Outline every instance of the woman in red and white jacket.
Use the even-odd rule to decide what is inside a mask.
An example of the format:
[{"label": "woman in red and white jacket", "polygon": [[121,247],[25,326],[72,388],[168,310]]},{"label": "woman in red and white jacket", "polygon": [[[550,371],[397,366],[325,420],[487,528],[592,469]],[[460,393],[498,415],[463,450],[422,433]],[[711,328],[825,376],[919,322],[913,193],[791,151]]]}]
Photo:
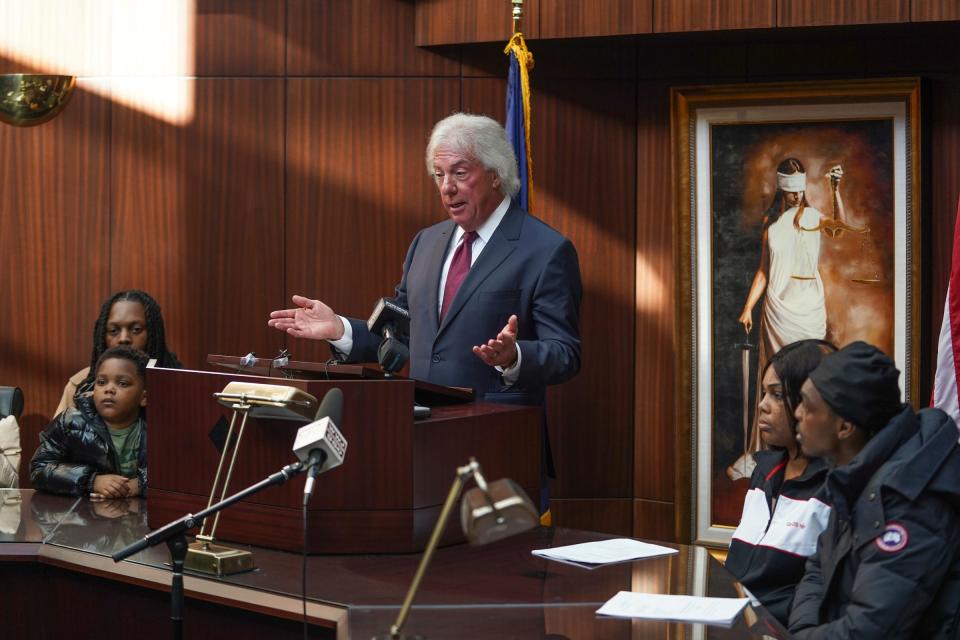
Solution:
[{"label": "woman in red and white jacket", "polygon": [[825,460],[804,458],[797,443],[795,410],[800,401],[800,389],[810,372],[817,367],[824,355],[836,351],[836,347],[826,341],[811,339],[788,344],[772,357],[763,371],[757,423],[761,438],[767,448],[754,454],[757,465],[752,475],[740,522],[733,535],[725,566],[777,619],[786,624],[796,585],[803,577],[806,558],[815,552],[818,538],[827,525],[831,508],[823,499],[822,489],[828,470]]}]

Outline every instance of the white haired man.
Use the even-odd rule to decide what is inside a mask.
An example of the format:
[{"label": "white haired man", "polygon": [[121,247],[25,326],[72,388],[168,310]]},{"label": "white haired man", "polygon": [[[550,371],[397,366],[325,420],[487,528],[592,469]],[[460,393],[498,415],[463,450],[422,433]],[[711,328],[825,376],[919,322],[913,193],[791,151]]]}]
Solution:
[{"label": "white haired man", "polygon": [[[572,243],[545,223],[521,210],[515,198],[520,186],[516,159],[503,127],[491,118],[460,113],[449,116],[435,125],[426,150],[426,166],[438,189],[448,219],[420,231],[410,245],[393,301],[410,311],[410,377],[439,384],[474,388],[479,399],[495,402],[543,405],[546,385],[564,382],[574,376],[580,368],[579,309],[582,291],[578,257]],[[363,321],[339,316],[323,302],[294,295],[295,308],[272,312],[268,324],[293,336],[328,340],[342,361],[374,361],[381,338],[370,333]]]}]

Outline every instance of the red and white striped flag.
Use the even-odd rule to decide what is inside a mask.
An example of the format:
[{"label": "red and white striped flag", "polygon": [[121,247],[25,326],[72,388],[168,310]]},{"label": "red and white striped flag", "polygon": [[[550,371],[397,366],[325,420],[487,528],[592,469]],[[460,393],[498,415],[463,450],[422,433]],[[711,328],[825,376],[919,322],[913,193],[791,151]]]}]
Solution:
[{"label": "red and white striped flag", "polygon": [[958,202],[958,209],[954,235],[951,272],[946,298],[941,329],[938,342],[937,365],[931,404],[947,413],[960,426],[960,396],[958,390],[958,378],[960,378],[960,202]]}]

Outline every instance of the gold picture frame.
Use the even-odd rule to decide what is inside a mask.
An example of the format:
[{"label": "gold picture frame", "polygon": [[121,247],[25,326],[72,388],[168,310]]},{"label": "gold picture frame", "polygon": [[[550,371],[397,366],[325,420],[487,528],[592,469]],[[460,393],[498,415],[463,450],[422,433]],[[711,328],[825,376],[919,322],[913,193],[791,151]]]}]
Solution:
[{"label": "gold picture frame", "polygon": [[[899,365],[905,402],[919,401],[920,275],[920,82],[917,77],[735,85],[676,87],[670,91],[675,194],[676,323],[677,529],[680,538],[703,544],[726,545],[738,520],[749,475],[756,408],[756,377],[771,342],[765,335],[767,283],[788,283],[770,294],[772,307],[801,289],[788,289],[796,281],[815,281],[817,294],[801,303],[824,310],[826,336],[841,345],[861,338],[890,352]],[[836,234],[816,233],[815,250],[801,247],[776,253],[768,248],[766,263],[759,262],[777,196],[777,167],[793,158],[805,167],[805,205],[850,222]],[[757,271],[774,268],[780,279],[764,277],[763,294],[751,308],[748,298]]]}]

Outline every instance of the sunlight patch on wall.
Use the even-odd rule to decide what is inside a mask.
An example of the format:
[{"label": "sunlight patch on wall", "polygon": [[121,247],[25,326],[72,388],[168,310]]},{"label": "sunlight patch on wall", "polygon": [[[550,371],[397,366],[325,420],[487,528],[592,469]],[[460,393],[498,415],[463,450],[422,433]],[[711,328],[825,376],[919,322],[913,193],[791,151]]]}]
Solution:
[{"label": "sunlight patch on wall", "polygon": [[665,284],[662,277],[654,267],[642,253],[636,252],[636,308],[638,313],[659,313],[663,311],[663,306],[667,302],[666,297],[667,293]]},{"label": "sunlight patch on wall", "polygon": [[78,76],[79,85],[116,102],[170,123],[184,125],[193,119],[194,106],[193,83],[181,80],[194,77],[196,0],[31,0],[27,2],[0,2],[0,56],[13,63],[4,63],[8,71],[45,72]]}]

